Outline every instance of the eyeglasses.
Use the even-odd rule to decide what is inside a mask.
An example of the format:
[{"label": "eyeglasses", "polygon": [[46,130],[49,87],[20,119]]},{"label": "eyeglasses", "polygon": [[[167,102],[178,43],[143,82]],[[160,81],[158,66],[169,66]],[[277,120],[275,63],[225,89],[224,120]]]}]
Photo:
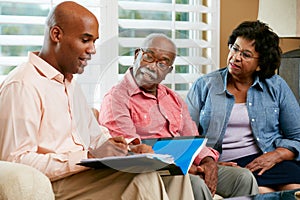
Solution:
[{"label": "eyeglasses", "polygon": [[165,71],[173,66],[171,65],[170,64],[170,60],[160,60],[155,57],[152,53],[145,50],[141,48],[140,50],[142,51],[142,60],[145,62],[150,63],[154,63],[155,61],[156,66],[163,71]]},{"label": "eyeglasses", "polygon": [[243,50],[239,49],[239,47],[238,46],[233,44],[229,44],[229,48],[230,52],[234,54],[239,53],[239,54],[242,58],[243,60],[248,61],[252,59],[257,59],[260,57],[254,57],[251,52],[247,50]]}]

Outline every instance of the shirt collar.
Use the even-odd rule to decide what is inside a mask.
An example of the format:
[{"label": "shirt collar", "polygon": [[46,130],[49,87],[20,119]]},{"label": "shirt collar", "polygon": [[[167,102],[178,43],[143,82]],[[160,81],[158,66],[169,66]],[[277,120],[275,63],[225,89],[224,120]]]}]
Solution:
[{"label": "shirt collar", "polygon": [[[219,91],[221,93],[228,90],[226,89],[227,85],[228,71],[228,70],[227,66],[225,69],[221,69],[221,76],[224,77],[223,82],[224,80],[224,85],[223,89]],[[263,90],[263,85],[258,76],[255,76],[254,81],[251,87],[256,87],[262,90]]]},{"label": "shirt collar", "polygon": [[71,74],[66,77],[56,69],[44,60],[39,57],[38,54],[40,52],[29,52],[29,62],[33,64],[39,72],[39,73],[43,75],[49,79],[52,80],[52,79],[62,83],[64,82],[64,78],[68,79],[70,82],[74,76]]}]

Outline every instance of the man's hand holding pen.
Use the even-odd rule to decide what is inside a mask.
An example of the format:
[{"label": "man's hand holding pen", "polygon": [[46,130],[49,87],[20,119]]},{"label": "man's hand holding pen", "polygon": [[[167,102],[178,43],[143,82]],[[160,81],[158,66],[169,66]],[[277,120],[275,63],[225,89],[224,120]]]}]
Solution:
[{"label": "man's hand holding pen", "polygon": [[122,136],[118,136],[109,139],[97,149],[89,149],[88,156],[88,158],[99,158],[111,156],[124,156],[128,155],[128,152],[137,153],[154,153],[154,152],[151,146],[144,144],[140,144],[134,145],[130,144],[128,145],[124,137]]}]

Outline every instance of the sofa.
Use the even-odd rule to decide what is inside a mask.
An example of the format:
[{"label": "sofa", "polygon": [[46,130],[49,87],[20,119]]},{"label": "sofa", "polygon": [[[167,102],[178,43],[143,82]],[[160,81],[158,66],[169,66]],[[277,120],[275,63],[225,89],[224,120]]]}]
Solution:
[{"label": "sofa", "polygon": [[3,200],[51,200],[55,199],[50,180],[43,173],[32,167],[26,165],[4,161],[0,161],[0,199]]}]

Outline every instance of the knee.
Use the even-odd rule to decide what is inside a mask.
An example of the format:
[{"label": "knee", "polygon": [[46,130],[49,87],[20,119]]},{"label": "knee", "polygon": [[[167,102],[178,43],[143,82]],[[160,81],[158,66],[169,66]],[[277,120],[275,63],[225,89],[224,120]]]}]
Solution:
[{"label": "knee", "polygon": [[257,182],[256,181],[256,180],[254,176],[250,170],[243,168],[239,168],[239,172],[240,171],[238,175],[237,180],[240,184],[247,185],[252,185]]},{"label": "knee", "polygon": [[207,187],[205,181],[197,175],[194,175],[190,174],[190,180],[193,188],[202,188]]}]

